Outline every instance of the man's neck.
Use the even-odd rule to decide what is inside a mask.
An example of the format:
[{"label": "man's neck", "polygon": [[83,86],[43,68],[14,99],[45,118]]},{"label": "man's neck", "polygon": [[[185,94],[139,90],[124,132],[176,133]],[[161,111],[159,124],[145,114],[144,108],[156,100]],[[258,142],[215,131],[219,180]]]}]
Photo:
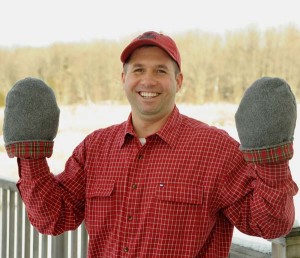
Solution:
[{"label": "man's neck", "polygon": [[168,114],[160,118],[144,119],[138,116],[135,116],[133,113],[132,115],[132,121],[134,129],[136,133],[139,138],[146,138],[146,137],[154,134],[160,130],[163,127],[170,115],[171,114]]}]

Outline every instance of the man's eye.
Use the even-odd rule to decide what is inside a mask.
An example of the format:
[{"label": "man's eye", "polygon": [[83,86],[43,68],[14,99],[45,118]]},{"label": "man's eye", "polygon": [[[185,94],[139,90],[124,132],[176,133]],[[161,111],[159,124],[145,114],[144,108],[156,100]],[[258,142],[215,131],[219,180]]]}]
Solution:
[{"label": "man's eye", "polygon": [[140,73],[144,70],[141,68],[137,68],[132,71],[135,73]]},{"label": "man's eye", "polygon": [[167,73],[166,72],[166,71],[162,69],[158,69],[157,72],[163,74]]}]

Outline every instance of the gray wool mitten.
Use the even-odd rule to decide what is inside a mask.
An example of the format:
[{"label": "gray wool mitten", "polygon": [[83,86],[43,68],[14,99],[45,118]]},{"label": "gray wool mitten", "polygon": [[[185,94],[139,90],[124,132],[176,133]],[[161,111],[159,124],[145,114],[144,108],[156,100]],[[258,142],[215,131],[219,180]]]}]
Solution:
[{"label": "gray wool mitten", "polygon": [[243,97],[235,115],[236,126],[241,144],[240,149],[243,151],[247,151],[274,148],[292,143],[296,123],[297,111],[296,101],[290,87],[286,81],[280,78],[262,77],[254,82],[246,91]]},{"label": "gray wool mitten", "polygon": [[[46,83],[39,79],[28,77],[17,82],[8,93],[6,97],[6,104],[4,112],[4,116],[3,133],[6,149],[10,157],[19,157],[25,154],[26,157],[32,157],[51,156],[52,152],[53,139],[55,138],[58,130],[59,118],[60,111],[57,105],[55,95],[53,91]],[[46,150],[51,145],[50,152]]]}]

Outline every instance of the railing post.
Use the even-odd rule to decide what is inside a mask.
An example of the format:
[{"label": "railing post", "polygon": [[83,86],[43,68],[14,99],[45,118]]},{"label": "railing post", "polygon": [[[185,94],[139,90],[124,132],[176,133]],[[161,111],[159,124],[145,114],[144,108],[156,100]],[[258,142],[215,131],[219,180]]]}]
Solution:
[{"label": "railing post", "polygon": [[300,257],[300,227],[296,228],[293,228],[293,229],[289,235],[288,235],[286,239],[287,253],[287,258],[289,258]]},{"label": "railing post", "polygon": [[14,246],[15,240],[14,242],[15,234],[15,192],[11,191],[9,193],[9,233],[8,231],[9,239],[9,257],[14,257]]},{"label": "railing post", "polygon": [[68,257],[68,234],[63,234],[56,236],[52,237],[52,257],[59,258],[64,258]]},{"label": "railing post", "polygon": [[270,240],[272,243],[272,258],[292,258],[299,257],[300,251],[300,229],[299,227],[297,228],[293,228],[291,232],[286,236],[275,239]]},{"label": "railing post", "polygon": [[42,244],[41,249],[41,254],[42,258],[47,258],[48,256],[48,236],[46,235],[42,235],[42,239],[41,244]]},{"label": "railing post", "polygon": [[25,223],[24,227],[25,225],[24,240],[24,257],[26,258],[30,258],[30,251],[31,239],[30,234],[31,236],[30,231],[30,224],[27,214],[27,212],[24,217],[25,217]]},{"label": "railing post", "polygon": [[88,241],[88,237],[84,222],[81,225],[81,257],[79,258],[85,258],[87,257]]},{"label": "railing post", "polygon": [[33,258],[38,258],[39,252],[39,235],[38,231],[34,228],[33,229],[33,248],[32,250],[33,254]]},{"label": "railing post", "polygon": [[16,257],[22,257],[22,235],[23,217],[23,207],[22,200],[19,194],[17,192],[17,231],[16,248]]},{"label": "railing post", "polygon": [[71,234],[71,248],[70,252],[71,254],[71,258],[76,258],[78,257],[77,253],[78,255],[78,248],[77,250],[78,242],[78,232],[76,231],[72,231]]},{"label": "railing post", "polygon": [[286,239],[282,237],[283,238],[279,238],[271,240],[272,242],[272,258],[287,258],[286,253]]},{"label": "railing post", "polygon": [[7,211],[8,207],[7,200],[7,191],[6,189],[2,189],[2,199],[1,197],[2,205],[2,230],[1,237],[2,241],[1,248],[2,248],[1,253],[1,257],[6,257],[7,255]]}]

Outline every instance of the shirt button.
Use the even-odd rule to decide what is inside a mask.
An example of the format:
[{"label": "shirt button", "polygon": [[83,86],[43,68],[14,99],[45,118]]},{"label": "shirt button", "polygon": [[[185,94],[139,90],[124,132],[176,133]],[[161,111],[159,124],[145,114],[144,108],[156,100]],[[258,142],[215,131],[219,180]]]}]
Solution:
[{"label": "shirt button", "polygon": [[126,218],[130,221],[133,220],[133,216],[130,215]]},{"label": "shirt button", "polygon": [[124,247],[123,250],[123,251],[127,253],[128,251],[129,253],[129,248],[128,247]]},{"label": "shirt button", "polygon": [[137,189],[137,184],[132,184],[132,189]]},{"label": "shirt button", "polygon": [[138,155],[138,160],[139,160],[143,159],[143,155],[141,154]]}]

